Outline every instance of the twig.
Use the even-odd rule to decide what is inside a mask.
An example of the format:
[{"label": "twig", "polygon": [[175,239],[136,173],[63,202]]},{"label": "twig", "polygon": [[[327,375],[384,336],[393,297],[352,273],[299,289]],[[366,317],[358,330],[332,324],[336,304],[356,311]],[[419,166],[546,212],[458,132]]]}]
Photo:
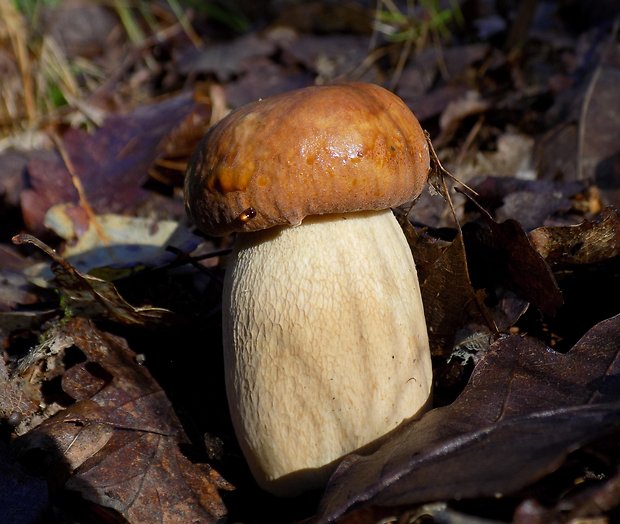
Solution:
[{"label": "twig", "polygon": [[[477,192],[456,178],[446,169],[442,165],[435,151],[427,131],[425,135],[429,149],[431,160],[431,176],[437,177],[440,181],[442,187],[436,187],[439,193],[443,195],[448,204],[458,231],[458,236],[461,240],[463,249],[465,249],[464,239],[461,225],[459,220],[450,195],[446,180],[446,175],[468,190],[471,194],[459,191],[475,203],[478,207],[482,208],[470,194],[479,196]],[[499,331],[494,320],[487,310],[483,302],[471,286],[471,294],[477,308],[484,319],[489,329],[497,335]],[[469,269],[467,265],[466,252],[465,255],[465,269],[469,280]]]},{"label": "twig", "polygon": [[456,160],[457,165],[460,165],[472,144],[474,140],[480,131],[485,120],[485,116],[481,115],[477,120],[468,133],[461,147]]},{"label": "twig", "polygon": [[390,81],[390,90],[394,91],[397,87],[399,83],[405,66],[410,56],[413,45],[413,38],[408,38],[405,42],[403,47],[400,52],[397,64]]},{"label": "twig", "polygon": [[233,249],[224,249],[216,251],[193,257],[187,253],[173,246],[167,246],[166,250],[174,254],[179,258],[153,271],[158,271],[169,270],[187,264],[189,264],[199,271],[207,274],[211,278],[220,284],[223,283],[221,278],[208,268],[198,263],[201,260],[228,255]]},{"label": "twig", "polygon": [[448,176],[450,178],[455,182],[459,184],[465,188],[473,194],[479,196],[477,192],[466,184],[450,173],[442,164],[438,157],[430,138],[430,134],[426,131],[424,133],[429,149],[430,156],[431,162],[431,175],[439,176],[442,175]]}]

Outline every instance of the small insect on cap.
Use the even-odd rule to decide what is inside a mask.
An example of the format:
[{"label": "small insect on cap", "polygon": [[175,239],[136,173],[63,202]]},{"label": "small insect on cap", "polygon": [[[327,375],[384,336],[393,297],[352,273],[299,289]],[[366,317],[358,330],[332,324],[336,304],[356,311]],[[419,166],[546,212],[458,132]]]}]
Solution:
[{"label": "small insect on cap", "polygon": [[203,232],[214,235],[261,230],[280,225],[299,225],[306,216],[391,208],[412,200],[421,192],[429,171],[429,153],[425,137],[418,121],[401,99],[384,88],[372,84],[353,83],[310,87],[285,93],[249,104],[234,111],[209,130],[192,157],[186,174],[185,201],[188,213]]}]

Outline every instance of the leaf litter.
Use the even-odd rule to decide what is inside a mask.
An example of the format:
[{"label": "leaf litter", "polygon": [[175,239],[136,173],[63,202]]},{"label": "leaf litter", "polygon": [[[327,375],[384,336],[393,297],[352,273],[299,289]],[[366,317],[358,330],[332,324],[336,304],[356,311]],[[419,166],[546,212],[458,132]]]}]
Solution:
[{"label": "leaf litter", "polygon": [[70,345],[84,354],[83,360],[65,370],[62,379],[62,388],[75,402],[46,421],[20,439],[17,444],[22,455],[44,446],[52,455],[51,461],[62,460],[66,468],[64,479],[57,479],[69,489],[80,492],[85,499],[114,510],[131,522],[187,522],[192,521],[215,522],[226,513],[217,490],[232,488],[217,473],[205,464],[195,464],[183,454],[180,445],[188,440],[165,394],[144,366],[139,365],[125,341],[97,329],[90,321],[76,318],[59,329],[55,336],[68,338]]}]

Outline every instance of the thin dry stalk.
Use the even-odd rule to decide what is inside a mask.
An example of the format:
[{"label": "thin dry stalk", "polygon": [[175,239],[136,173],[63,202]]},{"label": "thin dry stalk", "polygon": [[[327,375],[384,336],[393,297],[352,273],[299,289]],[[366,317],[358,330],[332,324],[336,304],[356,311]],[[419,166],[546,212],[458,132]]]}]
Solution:
[{"label": "thin dry stalk", "polygon": [[38,76],[38,91],[40,96],[43,97],[42,103],[48,105],[47,110],[51,111],[56,108],[50,106],[50,102],[45,95],[52,86],[56,86],[60,91],[64,99],[68,101],[77,98],[81,95],[79,85],[72,72],[71,67],[63,52],[53,38],[45,37],[42,42]]},{"label": "thin dry stalk", "polygon": [[[25,116],[30,124],[36,120],[37,115],[32,77],[32,66],[29,55],[27,42],[29,38],[29,33],[25,26],[23,19],[12,3],[7,0],[0,0],[0,41],[7,39],[10,44],[10,48],[18,70],[21,81],[20,97],[17,93],[12,93],[14,99],[21,99],[25,112]],[[16,106],[8,116],[19,118],[22,116],[15,113]],[[9,88],[3,83],[3,87],[2,92]],[[3,93],[4,96],[9,93]]]},{"label": "thin dry stalk", "polygon": [[92,208],[87,198],[83,185],[79,176],[76,171],[72,161],[65,148],[60,138],[56,134],[52,132],[51,135],[57,149],[71,178],[72,183],[76,190],[77,191],[80,205],[86,213],[90,222],[92,223],[96,230],[97,234],[104,244],[109,244],[110,240],[108,236],[98,220],[96,214]]}]

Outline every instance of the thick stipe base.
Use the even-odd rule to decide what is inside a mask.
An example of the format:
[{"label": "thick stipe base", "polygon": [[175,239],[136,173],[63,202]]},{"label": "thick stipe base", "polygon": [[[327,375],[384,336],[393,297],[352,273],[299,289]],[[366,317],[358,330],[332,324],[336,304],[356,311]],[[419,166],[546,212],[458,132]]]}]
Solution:
[{"label": "thick stipe base", "polygon": [[260,486],[276,494],[289,495],[321,485],[343,455],[371,444],[420,410],[429,397],[432,380],[431,362],[418,280],[409,246],[391,210],[312,217],[299,226],[240,235],[227,272],[224,291],[224,344],[227,390],[233,423],[242,449]]}]

